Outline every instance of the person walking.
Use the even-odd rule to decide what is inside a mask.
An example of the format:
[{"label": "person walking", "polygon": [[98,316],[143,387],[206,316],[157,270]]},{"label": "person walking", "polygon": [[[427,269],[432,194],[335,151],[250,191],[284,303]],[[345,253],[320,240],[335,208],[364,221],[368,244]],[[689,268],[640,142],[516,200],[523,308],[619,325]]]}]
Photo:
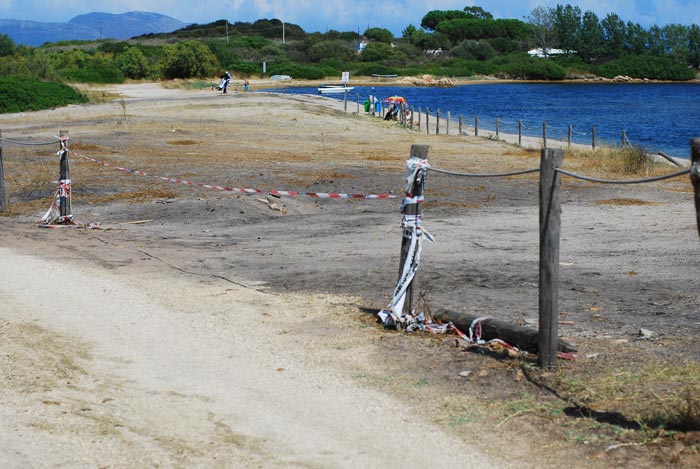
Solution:
[{"label": "person walking", "polygon": [[221,89],[223,90],[223,94],[227,94],[227,88],[229,83],[231,79],[231,76],[228,70],[221,76],[220,89]]}]

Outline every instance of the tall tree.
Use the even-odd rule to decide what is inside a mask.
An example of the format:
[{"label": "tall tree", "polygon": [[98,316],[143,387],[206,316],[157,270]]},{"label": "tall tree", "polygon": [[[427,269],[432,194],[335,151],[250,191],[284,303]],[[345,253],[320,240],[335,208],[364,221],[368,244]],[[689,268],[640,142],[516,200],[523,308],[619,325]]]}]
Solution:
[{"label": "tall tree", "polygon": [[693,67],[700,68],[700,27],[696,23],[690,26],[688,33],[688,64]]},{"label": "tall tree", "polygon": [[566,51],[576,51],[580,42],[582,14],[581,9],[577,6],[572,6],[568,4],[564,7],[559,3],[553,11],[553,28],[559,47]]},{"label": "tall tree", "polygon": [[601,21],[601,25],[603,32],[605,56],[609,59],[615,59],[619,58],[623,55],[626,35],[625,24],[616,13],[610,13]]},{"label": "tall tree", "polygon": [[647,51],[649,40],[649,33],[638,23],[627,22],[626,29],[625,51],[630,54],[637,55],[644,55]]},{"label": "tall tree", "polygon": [[462,10],[467,14],[469,18],[478,19],[484,19],[493,20],[493,15],[486,11],[481,7],[475,6],[467,6]]},{"label": "tall tree", "polygon": [[591,63],[598,61],[602,54],[602,44],[603,32],[597,15],[591,11],[586,11],[583,15],[582,20],[580,40],[577,49],[580,57],[585,61]]},{"label": "tall tree", "polygon": [[663,31],[665,39],[666,53],[669,56],[675,61],[679,63],[687,63],[689,48],[689,34],[688,27],[678,24],[670,24],[663,27]]},{"label": "tall tree", "polygon": [[533,39],[536,46],[540,49],[545,57],[549,55],[549,50],[553,47],[554,41],[553,22],[554,24],[552,9],[538,6],[532,10],[529,18],[528,19],[533,28]]}]

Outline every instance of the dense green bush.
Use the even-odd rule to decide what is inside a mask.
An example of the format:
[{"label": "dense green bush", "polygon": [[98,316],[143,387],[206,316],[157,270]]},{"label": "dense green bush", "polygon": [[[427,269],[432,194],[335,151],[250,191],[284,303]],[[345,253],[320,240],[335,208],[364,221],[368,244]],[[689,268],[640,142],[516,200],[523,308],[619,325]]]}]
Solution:
[{"label": "dense green bush", "polygon": [[549,59],[544,59],[522,55],[512,55],[502,64],[497,66],[497,74],[504,78],[532,80],[563,80],[566,76],[566,72],[564,68]]},{"label": "dense green bush", "polygon": [[400,74],[400,71],[396,68],[386,66],[382,64],[366,64],[362,65],[356,69],[355,74],[359,76],[370,76],[374,74],[379,75],[387,75]]},{"label": "dense green bush", "polygon": [[31,77],[24,77],[15,76],[11,77],[0,77],[0,113],[7,113],[47,109],[70,104],[88,102],[86,98],[71,87],[61,83],[53,82],[43,82]]},{"label": "dense green bush", "polygon": [[249,77],[256,74],[262,74],[262,68],[260,63],[247,61],[236,60],[228,63],[228,64],[225,68],[231,72],[236,76]]},{"label": "dense green bush", "polygon": [[301,79],[319,80],[328,77],[337,75],[337,72],[334,68],[326,66],[293,64],[287,63],[289,64],[272,64],[268,66],[268,75],[288,75],[294,78]]},{"label": "dense green bush", "polygon": [[595,68],[595,72],[599,75],[604,77],[611,78],[621,75],[636,78],[645,78],[657,80],[678,80],[682,81],[694,79],[695,75],[695,71],[685,65],[678,63],[667,57],[645,56],[630,56],[606,63]]},{"label": "dense green bush", "polygon": [[319,62],[323,59],[337,59],[346,61],[354,59],[355,53],[352,43],[347,41],[339,40],[334,40],[332,41],[321,41],[317,42],[307,49],[308,60],[315,62]]},{"label": "dense green bush", "polygon": [[453,59],[443,62],[442,67],[433,73],[436,74],[452,77],[468,77],[476,75],[488,75],[492,74],[496,71],[496,67],[491,62],[475,60],[458,60]]},{"label": "dense green bush", "polygon": [[148,60],[141,50],[135,47],[129,47],[124,52],[117,55],[115,61],[115,62],[125,77],[133,79],[142,79],[151,75],[151,68]]},{"label": "dense green bush", "polygon": [[207,78],[215,75],[220,71],[220,67],[217,58],[206,45],[198,41],[191,40],[164,46],[160,64],[163,75],[167,78]]},{"label": "dense green bush", "polygon": [[486,61],[496,56],[497,52],[489,42],[485,40],[478,41],[472,40],[465,40],[457,46],[453,48],[451,52],[454,56],[465,59],[479,60]]}]

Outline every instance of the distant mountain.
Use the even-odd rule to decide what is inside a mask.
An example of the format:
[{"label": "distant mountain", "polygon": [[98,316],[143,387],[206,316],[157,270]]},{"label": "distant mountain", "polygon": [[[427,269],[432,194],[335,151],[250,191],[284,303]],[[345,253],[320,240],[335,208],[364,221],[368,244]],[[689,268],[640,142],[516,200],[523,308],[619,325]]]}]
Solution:
[{"label": "distant mountain", "polygon": [[137,11],[120,14],[101,13],[97,12],[76,16],[67,23],[46,23],[30,21],[7,19],[0,19],[0,33],[6,34],[17,44],[32,46],[39,46],[47,42],[55,42],[67,40],[93,40],[110,38],[120,40],[151,33],[168,33],[187,26],[187,24],[173,18],[156,13]]}]

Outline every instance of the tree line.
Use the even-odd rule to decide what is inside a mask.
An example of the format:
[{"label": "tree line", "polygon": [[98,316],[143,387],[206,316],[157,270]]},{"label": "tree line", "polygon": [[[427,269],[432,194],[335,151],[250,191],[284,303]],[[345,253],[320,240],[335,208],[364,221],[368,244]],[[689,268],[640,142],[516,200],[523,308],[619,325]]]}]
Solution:
[{"label": "tree line", "polygon": [[[695,78],[700,66],[700,27],[674,24],[647,28],[610,13],[600,20],[592,11],[582,12],[579,7],[559,4],[554,7],[536,7],[526,21],[514,19],[494,19],[492,14],[480,7],[467,6],[462,10],[433,10],[426,13],[419,26],[407,25],[400,38],[383,28],[370,27],[362,33],[334,31],[306,33],[300,26],[273,19],[231,23],[224,19],[207,24],[194,24],[172,33],[150,34],[123,41],[66,41],[34,47],[18,46],[6,35],[0,34],[0,79],[30,77],[36,81],[118,83],[128,79],[170,79],[179,78],[212,79],[226,70],[243,79],[262,75],[262,62],[266,64],[267,73],[317,80],[339,77],[341,72],[350,71],[353,76],[385,75],[414,76],[428,73],[440,77],[467,77],[488,75],[513,79],[558,80],[569,78],[626,75],[632,77],[665,80],[690,80]],[[540,49],[545,57],[533,57],[527,52],[534,48]]]}]

